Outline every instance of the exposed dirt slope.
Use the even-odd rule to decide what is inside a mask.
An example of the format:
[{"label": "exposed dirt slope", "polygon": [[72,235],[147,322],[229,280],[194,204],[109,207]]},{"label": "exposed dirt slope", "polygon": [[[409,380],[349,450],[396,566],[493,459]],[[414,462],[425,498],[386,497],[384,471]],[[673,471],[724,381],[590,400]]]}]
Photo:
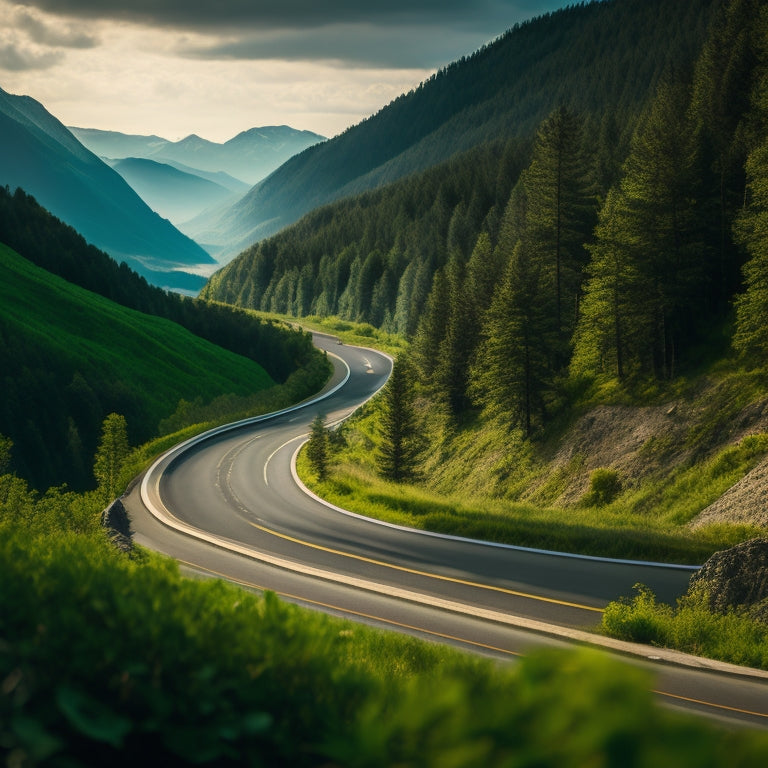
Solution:
[{"label": "exposed dirt slope", "polygon": [[[548,500],[559,506],[576,504],[588,492],[591,472],[599,467],[616,470],[624,487],[631,487],[648,478],[707,458],[749,435],[768,433],[768,398],[747,404],[740,403],[738,389],[721,382],[707,381],[692,395],[659,406],[637,407],[617,405],[596,407],[579,418],[561,440],[549,465],[549,477],[525,495],[535,500],[554,475],[560,475],[559,496]],[[713,504],[701,512],[691,524],[695,527],[714,522],[732,522],[768,526],[768,456]]]}]

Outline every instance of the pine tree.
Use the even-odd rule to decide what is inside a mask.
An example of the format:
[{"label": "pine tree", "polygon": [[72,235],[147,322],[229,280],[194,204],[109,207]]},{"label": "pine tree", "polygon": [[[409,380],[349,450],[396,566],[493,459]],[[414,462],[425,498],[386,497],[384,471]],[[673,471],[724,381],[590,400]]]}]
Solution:
[{"label": "pine tree", "polygon": [[325,415],[318,414],[312,422],[310,436],[306,448],[308,460],[312,469],[321,481],[327,478],[329,467],[329,446],[328,431],[325,425]]},{"label": "pine tree", "polygon": [[622,220],[618,225],[625,244],[636,250],[642,274],[647,278],[650,289],[645,301],[648,310],[654,312],[653,346],[655,353],[652,374],[671,378],[678,355],[695,336],[705,311],[706,286],[710,271],[711,250],[704,240],[704,230],[700,207],[702,193],[691,126],[688,120],[689,89],[683,81],[669,79],[661,84],[644,119],[635,133],[621,183],[624,205],[617,210]]},{"label": "pine tree", "polygon": [[736,223],[737,238],[746,249],[750,257],[743,269],[746,291],[736,299],[737,320],[733,343],[735,348],[744,355],[753,356],[760,365],[768,365],[768,141],[751,154],[747,163],[749,204]]},{"label": "pine tree", "polygon": [[387,479],[397,482],[412,480],[417,476],[417,465],[420,448],[414,403],[413,370],[405,360],[399,360],[394,363],[391,375],[382,393],[382,412],[379,424],[379,442],[376,452],[376,459],[380,474]]},{"label": "pine tree", "polygon": [[434,275],[430,292],[415,335],[411,349],[412,358],[422,381],[429,387],[433,386],[435,370],[438,365],[440,346],[444,338],[450,310],[449,303],[450,294],[448,281],[444,269],[438,269]]},{"label": "pine tree", "polygon": [[532,161],[520,179],[525,192],[524,234],[527,247],[533,258],[539,260],[542,266],[542,281],[550,283],[555,299],[554,305],[558,344],[558,365],[565,361],[567,344],[576,321],[576,308],[580,289],[581,271],[587,260],[583,245],[593,224],[594,204],[590,199],[590,189],[582,142],[582,124],[575,114],[562,107],[553,112],[541,125],[537,134]]},{"label": "pine tree", "polygon": [[542,270],[540,263],[527,252],[522,241],[518,241],[510,258],[506,272],[487,313],[475,362],[472,367],[469,391],[474,401],[480,405],[487,416],[499,418],[511,427],[521,427],[526,435],[530,435],[536,422],[544,416],[544,394],[551,381],[546,351],[550,343],[553,329],[551,302],[546,300],[541,278]]},{"label": "pine tree", "polygon": [[11,467],[11,452],[13,445],[13,441],[0,433],[0,475],[8,473]]},{"label": "pine tree", "polygon": [[599,219],[588,272],[591,278],[587,286],[574,339],[575,348],[574,371],[596,373],[612,370],[620,379],[630,371],[644,376],[672,377],[678,352],[695,338],[706,309],[706,284],[708,279],[711,251],[705,243],[700,201],[701,194],[695,146],[687,116],[688,88],[681,82],[664,81],[633,137],[630,154],[625,162],[619,188],[608,195]]},{"label": "pine tree", "polygon": [[626,203],[620,190],[614,188],[609,193],[600,215],[596,232],[596,243],[588,247],[592,257],[588,269],[589,278],[580,310],[580,316],[574,336],[574,348],[571,369],[575,374],[592,373],[607,373],[623,380],[628,372],[638,368],[650,344],[653,316],[647,312],[646,302],[650,289],[647,278],[640,272],[638,254],[622,229]]},{"label": "pine tree", "polygon": [[121,415],[112,412],[103,421],[101,437],[94,460],[94,475],[98,484],[98,489],[102,496],[105,504],[113,500],[120,491],[120,477],[124,462],[130,450],[127,435],[127,426],[125,418]]}]

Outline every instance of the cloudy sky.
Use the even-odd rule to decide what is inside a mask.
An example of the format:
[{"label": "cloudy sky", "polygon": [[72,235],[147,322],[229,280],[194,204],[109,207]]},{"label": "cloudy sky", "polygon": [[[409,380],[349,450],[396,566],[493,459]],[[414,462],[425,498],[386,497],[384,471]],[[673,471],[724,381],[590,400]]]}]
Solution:
[{"label": "cloudy sky", "polygon": [[224,141],[252,126],[285,124],[331,136],[371,114],[443,66],[489,42],[516,23],[569,4],[567,0],[25,0],[0,0],[0,87],[10,93],[31,95],[67,125],[158,135],[175,140],[194,132],[213,141]]}]

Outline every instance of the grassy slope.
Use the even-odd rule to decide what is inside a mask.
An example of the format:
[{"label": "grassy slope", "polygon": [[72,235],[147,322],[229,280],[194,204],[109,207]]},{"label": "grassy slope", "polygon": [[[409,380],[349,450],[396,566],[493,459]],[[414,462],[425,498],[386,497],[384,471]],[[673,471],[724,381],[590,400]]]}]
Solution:
[{"label": "grassy slope", "polygon": [[[767,397],[763,378],[736,369],[728,360],[713,361],[689,381],[679,380],[666,390],[631,394],[595,386],[534,441],[526,441],[497,424],[474,421],[450,429],[431,412],[425,417],[427,440],[421,483],[410,485],[387,483],[377,476],[375,457],[378,402],[375,398],[348,426],[348,447],[339,453],[329,480],[320,485],[312,475],[305,458],[300,456],[299,471],[305,482],[324,498],[348,509],[401,524],[480,539],[598,555],[701,564],[711,553],[765,532],[754,526],[718,524],[691,530],[687,523],[751,470],[768,452],[768,437],[761,423],[750,425],[744,414]],[[597,504],[589,496],[590,475],[596,467],[617,466],[622,487],[614,499]],[[631,450],[619,446],[619,433],[645,429],[654,409],[657,428],[644,434],[645,441]],[[601,442],[589,437],[600,426],[599,409],[618,412],[617,421],[607,420]]]},{"label": "grassy slope", "polygon": [[[129,397],[139,400],[153,424],[172,413],[181,398],[190,399],[199,396],[207,400],[225,392],[245,395],[274,385],[259,364],[200,339],[174,323],[124,308],[104,298],[73,285],[35,266],[5,246],[0,245],[0,319],[19,345],[34,349],[54,366],[63,370],[78,371],[87,379],[119,381]],[[12,366],[14,361],[4,361],[4,365]]]}]

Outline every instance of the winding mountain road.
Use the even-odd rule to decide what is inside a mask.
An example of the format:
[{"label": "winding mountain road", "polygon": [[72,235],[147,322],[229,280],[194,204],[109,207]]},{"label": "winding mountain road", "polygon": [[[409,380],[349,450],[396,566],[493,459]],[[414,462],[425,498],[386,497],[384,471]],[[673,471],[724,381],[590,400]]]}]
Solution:
[{"label": "winding mountain road", "polygon": [[391,359],[375,351],[339,345],[333,337],[315,335],[315,343],[333,356],[336,373],[323,399],[272,416],[253,419],[198,437],[162,456],[125,498],[136,542],[174,557],[192,572],[224,578],[257,590],[269,589],[300,603],[379,626],[386,626],[504,657],[515,656],[539,644],[597,643],[653,670],[656,691],[665,702],[733,722],[768,728],[768,675],[666,651],[599,638],[587,632],[598,624],[603,606],[630,591],[638,581],[652,588],[661,601],[672,602],[685,591],[693,568],[564,555],[425,533],[381,523],[333,508],[305,491],[295,475],[294,458],[314,417],[321,412],[330,424],[346,417],[384,384],[391,370]]}]

